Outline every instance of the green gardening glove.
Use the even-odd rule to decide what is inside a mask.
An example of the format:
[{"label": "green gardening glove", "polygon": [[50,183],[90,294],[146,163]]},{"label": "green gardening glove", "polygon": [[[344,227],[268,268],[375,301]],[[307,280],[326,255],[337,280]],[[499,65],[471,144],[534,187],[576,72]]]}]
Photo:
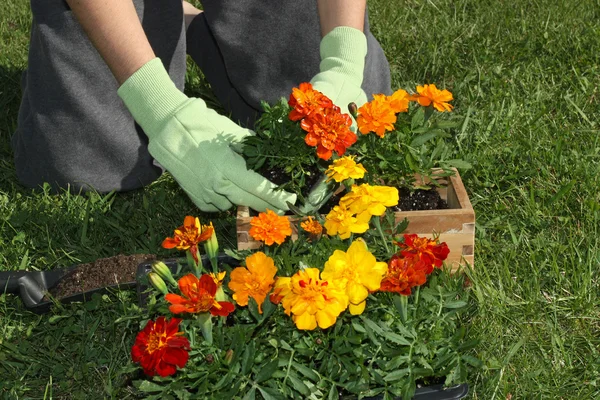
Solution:
[{"label": "green gardening glove", "polygon": [[254,132],[242,128],[227,118],[208,108],[202,99],[189,98],[176,88],[159,58],[155,58],[147,63],[126,80],[118,90],[118,94],[143,130],[149,138],[148,151],[165,169],[169,171],[197,206],[204,211],[214,211],[230,209],[234,204],[248,206],[258,211],[263,211],[268,208],[277,211],[288,210],[287,202],[294,204],[296,200],[296,195],[281,191],[275,191],[276,186],[254,171],[248,170],[244,159],[229,147]]},{"label": "green gardening glove", "polygon": [[348,113],[348,104],[353,102],[359,107],[366,103],[367,97],[361,87],[363,79],[364,68],[367,51],[367,39],[363,32],[354,28],[343,26],[338,26],[322,38],[320,45],[320,71],[311,81],[313,88],[323,93],[331,99],[333,103],[340,107],[344,113]]}]

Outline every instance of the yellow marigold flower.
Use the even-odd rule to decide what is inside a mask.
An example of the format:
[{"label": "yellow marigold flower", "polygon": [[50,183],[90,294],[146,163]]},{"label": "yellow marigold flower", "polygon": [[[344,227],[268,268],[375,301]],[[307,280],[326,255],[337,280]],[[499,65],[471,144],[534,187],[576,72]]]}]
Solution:
[{"label": "yellow marigold flower", "polygon": [[390,96],[386,97],[386,100],[391,108],[395,113],[406,112],[408,111],[408,107],[410,99],[409,95],[404,89],[399,89]]},{"label": "yellow marigold flower", "polygon": [[262,241],[267,245],[272,245],[273,243],[282,244],[285,240],[286,237],[291,236],[292,232],[290,222],[286,217],[277,215],[274,211],[267,209],[265,213],[260,212],[258,216],[251,219],[250,224],[252,226],[248,233],[256,240]]},{"label": "yellow marigold flower", "polygon": [[342,240],[350,237],[351,233],[363,233],[367,231],[369,227],[370,215],[366,219],[364,215],[360,218],[355,217],[352,212],[345,207],[340,205],[341,206],[334,206],[325,218],[324,228],[326,229],[328,235],[332,236],[338,234]]},{"label": "yellow marigold flower", "polygon": [[453,110],[453,106],[447,103],[448,101],[452,101],[453,99],[452,93],[445,89],[444,90],[440,90],[436,88],[435,84],[428,85],[426,84],[423,86],[417,86],[418,96],[411,97],[416,100],[422,106],[426,107],[433,103],[433,107],[440,112],[449,111]]},{"label": "yellow marigold flower", "polygon": [[291,316],[298,329],[305,330],[313,330],[318,326],[324,330],[335,323],[337,318],[348,306],[348,297],[343,289],[336,282],[320,280],[318,268],[307,268],[307,269],[299,271],[290,278],[278,278],[275,290],[283,297],[281,301],[286,314]]},{"label": "yellow marigold flower", "polygon": [[361,185],[353,185],[351,191],[344,196],[340,201],[340,205],[346,208],[352,213],[357,214],[357,218],[364,220],[368,220],[372,215],[379,216],[384,214],[387,207],[391,207],[397,205],[399,201],[399,196],[397,188],[385,186],[372,186],[366,183]]},{"label": "yellow marigold flower", "polygon": [[361,179],[365,176],[366,170],[362,164],[357,164],[354,160],[355,156],[344,156],[334,161],[328,168],[325,173],[328,177],[328,180],[334,179],[338,183],[350,178],[355,179]]},{"label": "yellow marigold flower", "polygon": [[303,229],[310,234],[318,236],[322,233],[323,228],[320,223],[309,216],[307,221],[303,221],[300,225],[302,229]]},{"label": "yellow marigold flower", "polygon": [[248,303],[248,298],[251,297],[257,302],[259,313],[262,313],[262,305],[267,295],[271,290],[275,281],[275,275],[277,271],[273,259],[261,252],[257,252],[246,258],[246,268],[242,267],[237,267],[231,272],[230,281],[228,286],[234,293],[232,297],[239,306],[246,306]]},{"label": "yellow marigold flower", "polygon": [[396,114],[387,100],[387,96],[383,95],[374,95],[374,100],[365,104],[358,109],[357,125],[359,130],[362,134],[368,134],[369,132],[373,132],[383,138],[386,131],[391,131],[394,129],[394,125],[397,119]]},{"label": "yellow marigold flower", "polygon": [[387,271],[387,263],[376,261],[375,257],[369,252],[365,242],[361,238],[352,242],[346,253],[338,249],[333,253],[325,264],[321,277],[325,280],[339,282],[340,286],[344,287],[349,299],[349,310],[352,315],[357,315],[362,314],[366,305],[366,301],[369,291],[373,292],[380,288],[381,282]]}]

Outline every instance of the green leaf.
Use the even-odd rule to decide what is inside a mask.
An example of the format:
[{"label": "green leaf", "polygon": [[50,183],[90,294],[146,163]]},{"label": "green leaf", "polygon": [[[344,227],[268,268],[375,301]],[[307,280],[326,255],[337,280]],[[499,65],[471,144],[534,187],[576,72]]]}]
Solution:
[{"label": "green leaf", "polygon": [[406,346],[410,346],[411,344],[412,343],[405,338],[395,333],[391,332],[386,332],[384,336],[391,341],[400,345]]},{"label": "green leaf", "polygon": [[255,341],[250,341],[246,346],[243,356],[242,360],[241,371],[242,375],[247,375],[251,370],[254,363],[255,345]]},{"label": "green leaf", "polygon": [[468,303],[464,301],[460,300],[455,300],[457,301],[452,301],[444,303],[443,307],[446,308],[454,309],[461,308],[467,306]]},{"label": "green leaf", "polygon": [[328,400],[339,400],[339,393],[335,384],[333,384],[329,392],[328,396]]},{"label": "green leaf", "polygon": [[[162,392],[164,391],[164,387],[161,386],[153,382],[149,381],[142,381],[141,382],[138,387],[134,382],[134,384],[137,388],[139,390],[143,392],[153,393]],[[136,382],[140,382],[141,381],[136,381]]]},{"label": "green leaf", "polygon": [[280,400],[284,399],[284,396],[273,389],[269,388],[266,388],[258,387],[259,390],[264,399],[265,400]]},{"label": "green leaf", "polygon": [[273,373],[278,369],[278,361],[279,360],[275,359],[261,366],[259,371],[254,380],[258,383],[262,382],[272,377]]},{"label": "green leaf", "polygon": [[476,368],[480,368],[483,366],[483,362],[477,358],[469,355],[463,355],[462,358],[463,360],[472,366]]},{"label": "green leaf", "polygon": [[469,163],[463,160],[457,159],[450,159],[452,160],[448,160],[444,161],[444,164],[460,169],[471,169],[472,165]]},{"label": "green leaf", "polygon": [[388,374],[384,377],[385,382],[390,382],[397,381],[409,374],[410,370],[410,368],[405,368],[403,369],[394,371]]},{"label": "green leaf", "polygon": [[313,370],[301,364],[294,362],[293,361],[292,365],[295,369],[307,378],[311,380],[312,382],[317,383],[320,379],[318,374]]},{"label": "green leaf", "polygon": [[418,147],[424,144],[430,140],[445,134],[443,131],[437,130],[432,130],[428,132],[418,136],[412,140],[410,146],[413,147]]},{"label": "green leaf", "polygon": [[424,107],[420,107],[415,113],[412,118],[411,123],[411,129],[414,130],[420,127],[424,124],[425,118],[425,112]]},{"label": "green leaf", "polygon": [[252,387],[246,394],[243,398],[242,400],[254,400],[255,398],[256,388],[254,387]]},{"label": "green leaf", "polygon": [[291,374],[288,377],[292,383],[293,386],[295,390],[299,392],[303,395],[305,396],[309,396],[311,392],[310,391],[310,390],[300,379],[295,376]]}]

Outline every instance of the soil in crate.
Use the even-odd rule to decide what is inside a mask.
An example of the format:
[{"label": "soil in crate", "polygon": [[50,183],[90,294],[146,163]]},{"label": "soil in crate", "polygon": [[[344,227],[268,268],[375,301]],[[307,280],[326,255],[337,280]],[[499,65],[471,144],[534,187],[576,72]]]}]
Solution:
[{"label": "soil in crate", "polygon": [[[449,208],[445,200],[443,200],[437,190],[433,189],[424,190],[420,189],[412,190],[403,187],[398,188],[400,200],[397,206],[392,208],[395,211],[440,210]],[[277,185],[281,185],[286,183],[290,180],[289,176],[281,170],[274,170],[264,169],[259,171],[261,175]],[[318,181],[319,177],[318,171],[316,167],[311,175],[306,175],[305,190],[301,193],[304,197],[308,196],[309,189]],[[344,193],[332,196],[320,209],[321,213],[328,213],[339,201]]]},{"label": "soil in crate", "polygon": [[[128,283],[135,282],[137,268],[140,263],[156,260],[156,256],[151,254],[136,254],[134,255],[119,255],[107,258],[99,259],[93,262],[77,266],[59,282],[59,284],[50,290],[51,295],[56,299],[60,299],[73,295],[104,287]],[[43,299],[46,301],[50,299]]]}]

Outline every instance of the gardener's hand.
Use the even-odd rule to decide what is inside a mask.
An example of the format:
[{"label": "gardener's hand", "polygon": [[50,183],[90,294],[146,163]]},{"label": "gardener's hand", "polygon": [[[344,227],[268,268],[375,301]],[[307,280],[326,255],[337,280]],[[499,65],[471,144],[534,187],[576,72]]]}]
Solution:
[{"label": "gardener's hand", "polygon": [[359,107],[367,101],[366,93],[361,89],[367,46],[366,36],[358,29],[346,26],[338,26],[325,35],[322,39],[320,45],[320,53],[321,59],[320,72],[310,81],[314,88],[328,96],[344,112],[348,112],[348,104],[353,102]]},{"label": "gardener's hand", "polygon": [[266,209],[281,210],[288,210],[286,202],[295,203],[296,195],[281,191],[275,191],[276,186],[257,173],[247,169],[245,160],[231,149],[230,145],[240,141],[254,132],[242,128],[227,118],[208,108],[203,100],[195,98],[189,98],[176,88],[159,59],[155,58],[145,64],[125,81],[119,89],[118,94],[149,138],[149,152],[158,162],[170,172],[198,207],[205,211],[227,210],[234,204],[248,206],[261,212]]}]

